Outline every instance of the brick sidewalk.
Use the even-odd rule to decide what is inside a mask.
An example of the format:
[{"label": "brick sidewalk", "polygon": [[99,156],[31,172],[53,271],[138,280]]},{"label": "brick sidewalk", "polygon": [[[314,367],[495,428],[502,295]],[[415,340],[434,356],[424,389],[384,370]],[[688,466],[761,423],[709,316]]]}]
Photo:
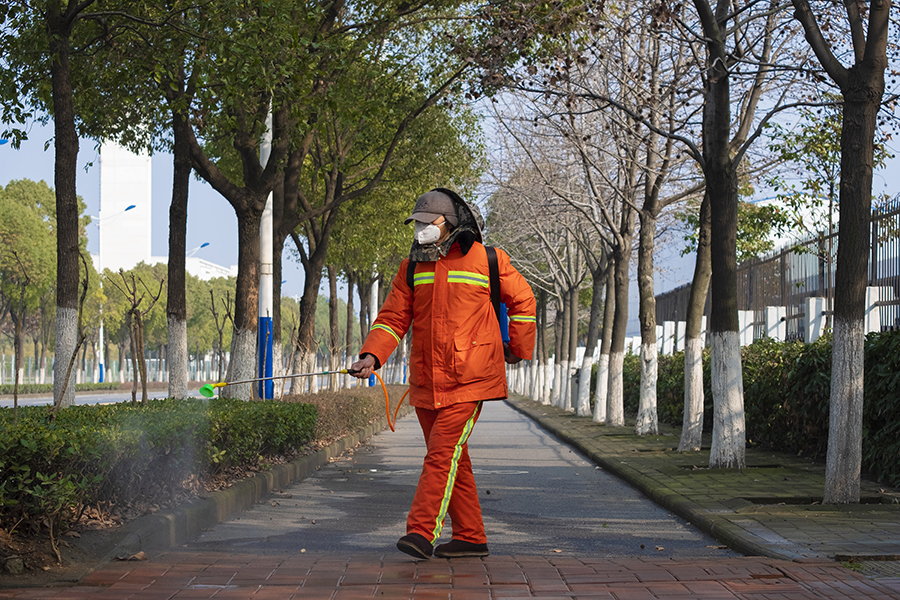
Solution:
[{"label": "brick sidewalk", "polygon": [[900,580],[871,581],[830,561],[795,562],[760,558],[682,560],[557,558],[493,556],[481,559],[415,561],[399,554],[344,557],[297,555],[285,557],[228,554],[167,552],[146,562],[114,562],[88,576],[77,587],[15,590],[0,590],[0,598],[23,600],[161,600],[191,598],[266,600],[312,599],[319,600],[353,600],[365,598],[468,600],[486,600],[523,598],[551,600],[611,599],[620,600],[656,599],[787,600],[851,598],[868,599],[900,599]]}]

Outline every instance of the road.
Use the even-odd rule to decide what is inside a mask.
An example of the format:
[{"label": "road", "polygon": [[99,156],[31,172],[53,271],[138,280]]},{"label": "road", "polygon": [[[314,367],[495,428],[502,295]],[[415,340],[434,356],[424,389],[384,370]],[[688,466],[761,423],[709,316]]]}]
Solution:
[{"label": "road", "polygon": [[[115,392],[89,393],[77,393],[75,397],[75,405],[113,403],[131,401],[131,392],[113,391]],[[20,397],[18,401],[18,406],[24,406],[45,405],[53,402],[52,394],[44,396],[36,396]],[[148,391],[148,397],[152,399],[163,398],[168,396],[166,389],[158,391]],[[14,402],[11,396],[5,396],[0,399],[0,407],[13,407]],[[196,397],[201,397],[198,390],[189,390],[189,394]],[[141,398],[141,392],[139,388],[137,395],[139,401]]]},{"label": "road", "polygon": [[[721,558],[739,556],[680,519],[672,515],[539,428],[530,420],[502,402],[487,402],[469,442],[490,548],[493,554],[622,557],[698,557]],[[399,421],[396,432],[385,431],[316,472],[240,515],[211,529],[187,545],[188,550],[269,554],[395,552],[396,539],[405,534],[405,520],[424,454],[424,444],[416,418],[412,415]],[[441,541],[450,540],[449,521]]]}]

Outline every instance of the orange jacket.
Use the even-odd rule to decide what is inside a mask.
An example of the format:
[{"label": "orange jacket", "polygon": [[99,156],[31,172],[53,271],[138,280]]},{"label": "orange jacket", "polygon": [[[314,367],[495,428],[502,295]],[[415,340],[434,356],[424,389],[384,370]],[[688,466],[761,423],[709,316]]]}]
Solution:
[{"label": "orange jacket", "polygon": [[[507,389],[503,344],[497,318],[490,300],[489,271],[485,247],[477,241],[464,256],[458,244],[454,244],[448,254],[437,261],[417,263],[414,278],[415,293],[408,287],[406,273],[409,260],[405,258],[393,281],[391,290],[360,352],[372,354],[383,365],[413,323],[409,376],[411,406],[435,409],[462,402],[507,398]],[[500,300],[507,305],[509,320],[510,351],[523,359],[531,359],[536,329],[536,302],[530,286],[510,262],[509,255],[497,248],[500,283]]]}]

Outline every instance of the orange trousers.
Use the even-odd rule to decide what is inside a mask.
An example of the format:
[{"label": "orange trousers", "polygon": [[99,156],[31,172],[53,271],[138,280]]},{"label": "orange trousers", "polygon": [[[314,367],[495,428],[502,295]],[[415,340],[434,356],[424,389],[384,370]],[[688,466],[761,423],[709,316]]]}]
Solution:
[{"label": "orange trousers", "polygon": [[434,544],[440,536],[445,518],[449,513],[451,521],[453,539],[479,544],[487,543],[478,495],[467,447],[467,440],[481,412],[483,402],[463,402],[436,410],[416,408],[417,416],[425,438],[427,451],[422,470],[407,522],[407,533],[418,533]]}]

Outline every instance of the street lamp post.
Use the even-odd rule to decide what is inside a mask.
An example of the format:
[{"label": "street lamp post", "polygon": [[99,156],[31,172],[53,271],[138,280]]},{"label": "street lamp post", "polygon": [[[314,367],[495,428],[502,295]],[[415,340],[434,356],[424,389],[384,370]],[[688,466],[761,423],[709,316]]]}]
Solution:
[{"label": "street lamp post", "polygon": [[[99,356],[99,383],[105,382],[105,364],[104,341],[104,326],[102,314],[102,306],[100,307],[101,315],[99,334],[99,342],[98,346]],[[111,219],[137,207],[133,204],[128,206],[120,212],[103,218],[91,216],[92,221],[96,220],[98,225],[99,237],[102,237],[102,227],[100,227],[101,220]],[[103,269],[102,252],[102,243],[98,243],[98,268],[100,287],[102,290],[102,273]]]},{"label": "street lamp post", "polygon": [[186,252],[186,257],[192,257],[197,251],[210,245],[210,243],[209,242],[205,242],[200,245]]},{"label": "street lamp post", "polygon": [[[260,278],[258,302],[258,373],[260,378],[269,378],[274,375],[273,360],[273,324],[272,317],[274,301],[273,280],[273,194],[269,192],[260,223]],[[264,169],[271,153],[272,137],[272,115],[270,110],[266,121],[267,129],[260,148],[260,163]],[[259,382],[258,394],[261,399],[272,399],[274,395],[273,379],[264,379]]]}]

